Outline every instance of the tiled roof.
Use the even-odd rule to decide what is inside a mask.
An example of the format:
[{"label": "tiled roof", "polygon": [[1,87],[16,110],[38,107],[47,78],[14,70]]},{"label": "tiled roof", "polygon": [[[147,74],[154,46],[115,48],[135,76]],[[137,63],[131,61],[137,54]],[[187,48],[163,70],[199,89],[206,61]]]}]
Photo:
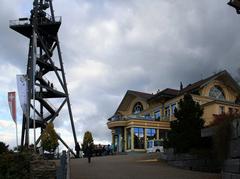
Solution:
[{"label": "tiled roof", "polygon": [[152,94],[146,93],[137,91],[129,90],[128,90],[125,95],[118,107],[115,113],[116,114],[122,106],[127,105],[125,104],[129,102],[126,102],[133,97],[131,97],[132,95],[137,97],[142,98],[142,99],[147,101],[149,99],[154,95]]},{"label": "tiled roof", "polygon": [[181,95],[182,95],[189,92],[190,93],[194,91],[199,89],[201,86],[205,84],[211,80],[216,78],[221,75],[226,74],[228,74],[229,73],[225,70],[224,70],[209,77],[198,81],[192,84],[190,84],[181,90],[179,90],[167,88],[159,92],[150,98],[149,100],[152,100],[157,99],[161,97],[175,97]]},{"label": "tiled roof", "polygon": [[178,94],[179,92],[179,90],[168,88],[166,88],[166,89],[160,92],[161,93],[172,95],[174,96]]},{"label": "tiled roof", "polygon": [[168,88],[165,89],[159,92],[152,96],[149,100],[153,100],[161,97],[167,97],[165,96],[170,97],[174,97],[178,95],[179,91],[179,90]]},{"label": "tiled roof", "polygon": [[224,74],[222,73],[227,73],[227,71],[225,70],[223,71],[222,71],[211,76],[202,80],[196,82],[192,84],[190,84],[181,90],[178,95],[181,95],[188,92],[191,92],[197,89],[212,79],[216,78],[214,77],[219,77],[217,76]]},{"label": "tiled roof", "polygon": [[132,94],[144,99],[146,99],[146,100],[152,97],[154,95],[152,94],[146,93],[137,91],[129,90],[128,89],[127,94]]}]

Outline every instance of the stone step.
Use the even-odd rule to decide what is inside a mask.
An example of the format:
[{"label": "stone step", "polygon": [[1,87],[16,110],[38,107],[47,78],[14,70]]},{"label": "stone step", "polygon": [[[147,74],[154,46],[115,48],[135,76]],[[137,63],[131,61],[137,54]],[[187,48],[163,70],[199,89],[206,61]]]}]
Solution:
[{"label": "stone step", "polygon": [[223,167],[223,172],[233,173],[240,174],[240,159],[228,159],[226,160],[225,161]]},{"label": "stone step", "polygon": [[240,179],[240,174],[236,174],[223,172],[222,175],[222,179]]},{"label": "stone step", "polygon": [[230,143],[230,157],[233,158],[239,158],[240,156],[240,138],[236,138],[238,139],[232,139]]}]

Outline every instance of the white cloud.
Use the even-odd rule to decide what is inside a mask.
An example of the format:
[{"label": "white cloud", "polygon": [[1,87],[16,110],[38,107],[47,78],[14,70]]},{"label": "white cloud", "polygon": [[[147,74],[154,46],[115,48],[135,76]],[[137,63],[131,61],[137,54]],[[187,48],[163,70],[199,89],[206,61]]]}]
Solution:
[{"label": "white cloud", "polygon": [[[12,119],[7,120],[3,119],[0,118],[0,141],[2,141],[7,144],[8,144],[10,149],[13,149],[16,145],[16,126]],[[18,144],[20,144],[21,129],[21,125],[18,120]]]},{"label": "white cloud", "polygon": [[15,66],[9,63],[4,63],[6,64],[1,64],[0,67],[1,74],[0,79],[1,88],[0,89],[1,92],[9,92],[7,91],[12,90],[16,88],[15,85],[16,87],[16,74],[20,74],[20,69]]},{"label": "white cloud", "polygon": [[11,128],[15,128],[15,126],[14,122],[9,120],[10,121],[2,120],[0,122],[0,128],[3,129]]}]

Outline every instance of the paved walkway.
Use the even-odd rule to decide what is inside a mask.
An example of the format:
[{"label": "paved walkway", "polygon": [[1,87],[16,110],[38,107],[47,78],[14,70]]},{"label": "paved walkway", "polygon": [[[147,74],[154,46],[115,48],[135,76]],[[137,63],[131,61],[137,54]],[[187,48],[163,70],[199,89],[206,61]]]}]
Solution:
[{"label": "paved walkway", "polygon": [[184,170],[176,168],[169,166],[163,161],[157,161],[157,154],[141,154],[131,153],[133,154],[100,157],[96,157],[92,158],[92,162],[89,164],[87,163],[87,159],[71,159],[71,179],[219,179],[221,178],[219,174],[206,173]]}]

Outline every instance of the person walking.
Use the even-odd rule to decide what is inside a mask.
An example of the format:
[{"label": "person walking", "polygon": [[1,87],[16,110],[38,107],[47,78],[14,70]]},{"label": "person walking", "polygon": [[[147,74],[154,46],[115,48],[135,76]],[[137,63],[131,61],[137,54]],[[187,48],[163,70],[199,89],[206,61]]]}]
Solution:
[{"label": "person walking", "polygon": [[75,146],[75,149],[77,158],[81,157],[79,155],[80,150],[80,146],[78,142],[77,142]]},{"label": "person walking", "polygon": [[88,163],[91,163],[92,151],[92,146],[89,142],[86,148],[86,155],[88,159]]}]

